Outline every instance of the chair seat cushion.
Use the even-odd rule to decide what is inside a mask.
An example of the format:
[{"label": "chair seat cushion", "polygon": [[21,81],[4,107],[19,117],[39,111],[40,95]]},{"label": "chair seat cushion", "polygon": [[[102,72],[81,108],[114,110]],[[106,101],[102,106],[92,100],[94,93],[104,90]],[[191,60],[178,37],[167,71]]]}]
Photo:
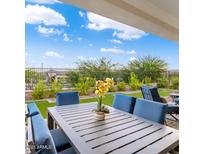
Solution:
[{"label": "chair seat cushion", "polygon": [[31,117],[40,113],[39,109],[38,108],[35,103],[30,103],[27,105],[28,109],[28,116]]},{"label": "chair seat cushion", "polygon": [[55,146],[57,151],[58,152],[71,147],[71,146],[68,139],[65,135],[63,131],[60,129],[52,129],[54,130],[50,130],[51,135],[54,141]]},{"label": "chair seat cushion", "polygon": [[69,148],[65,150],[59,152],[58,154],[76,154],[75,150],[73,149],[75,148],[70,147],[72,148]]}]

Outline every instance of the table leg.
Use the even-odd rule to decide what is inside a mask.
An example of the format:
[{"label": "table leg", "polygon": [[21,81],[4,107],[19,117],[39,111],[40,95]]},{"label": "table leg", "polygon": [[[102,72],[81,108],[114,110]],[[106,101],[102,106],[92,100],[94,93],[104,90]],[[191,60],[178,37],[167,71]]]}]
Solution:
[{"label": "table leg", "polygon": [[49,129],[53,129],[54,127],[54,121],[50,114],[49,113],[48,111],[48,127]]},{"label": "table leg", "polygon": [[54,120],[54,129],[57,129],[57,124]]}]

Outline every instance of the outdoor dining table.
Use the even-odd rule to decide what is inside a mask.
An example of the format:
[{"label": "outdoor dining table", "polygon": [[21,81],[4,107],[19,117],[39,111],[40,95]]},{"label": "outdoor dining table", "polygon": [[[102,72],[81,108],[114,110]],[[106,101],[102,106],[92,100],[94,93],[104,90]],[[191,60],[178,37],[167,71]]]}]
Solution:
[{"label": "outdoor dining table", "polygon": [[57,106],[48,108],[48,126],[50,130],[55,126],[55,122],[58,126],[65,134],[67,136],[76,152],[82,154],[129,154],[134,153],[147,154],[166,153],[179,145],[179,141],[178,130],[153,122],[131,114],[122,111],[111,107],[109,107],[110,113],[106,115],[105,120],[101,121],[96,120],[94,114],[92,110],[96,108],[97,102],[90,103],[73,105]]}]

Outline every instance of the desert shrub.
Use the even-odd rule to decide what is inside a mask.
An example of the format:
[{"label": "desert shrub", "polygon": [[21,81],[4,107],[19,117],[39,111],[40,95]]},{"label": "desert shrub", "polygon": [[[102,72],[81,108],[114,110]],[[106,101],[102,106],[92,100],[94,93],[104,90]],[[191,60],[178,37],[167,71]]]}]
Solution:
[{"label": "desert shrub", "polygon": [[179,77],[174,77],[171,79],[171,83],[170,88],[173,89],[177,89],[178,91],[179,87]]},{"label": "desert shrub", "polygon": [[45,81],[41,80],[35,85],[37,86],[35,86],[33,91],[32,94],[33,99],[41,99],[45,98],[46,95],[48,90],[47,86],[45,85]]},{"label": "desert shrub", "polygon": [[131,72],[130,75],[129,84],[129,88],[130,86],[131,90],[135,90],[139,88],[141,85],[140,81],[138,79],[137,75],[133,72]]},{"label": "desert shrub", "polygon": [[152,86],[152,79],[149,77],[145,77],[142,81],[144,85],[151,86]]},{"label": "desert shrub", "polygon": [[57,81],[54,81],[50,83],[49,97],[55,97],[56,95],[56,93],[61,92],[64,86],[64,80],[65,82],[64,78],[61,79]]},{"label": "desert shrub", "polygon": [[79,90],[80,91],[80,95],[88,95],[89,90],[93,85],[94,83],[95,85],[95,79],[88,77],[80,77],[79,80],[79,82],[75,85],[78,91]]},{"label": "desert shrub", "polygon": [[159,78],[157,82],[157,87],[160,88],[168,88],[169,86],[169,80],[165,77],[161,77],[163,78]]},{"label": "desert shrub", "polygon": [[124,82],[119,82],[118,84],[117,82],[117,87],[119,91],[124,91],[126,88],[126,83]]},{"label": "desert shrub", "polygon": [[116,92],[117,90],[116,86],[112,86],[109,88],[109,92]]},{"label": "desert shrub", "polygon": [[71,71],[67,73],[66,76],[66,82],[71,84],[73,86],[77,85],[75,84],[79,82],[80,74],[78,71]]}]

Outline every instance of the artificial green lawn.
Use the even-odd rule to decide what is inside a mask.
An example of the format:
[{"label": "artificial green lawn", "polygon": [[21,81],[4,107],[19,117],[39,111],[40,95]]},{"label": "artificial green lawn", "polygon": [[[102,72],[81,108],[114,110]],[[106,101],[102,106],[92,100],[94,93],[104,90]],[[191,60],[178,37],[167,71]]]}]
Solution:
[{"label": "artificial green lawn", "polygon": [[[42,114],[44,118],[47,118],[47,108],[50,107],[55,106],[55,102],[51,103],[48,103],[50,102],[43,100],[45,101],[35,101]],[[107,105],[111,106],[114,98],[114,94],[106,94],[104,98],[103,99],[103,103]],[[159,89],[160,96],[168,96],[169,94],[172,90],[168,89]],[[90,98],[88,99],[81,99],[80,102],[81,103],[95,102],[98,100],[95,98]],[[141,92],[135,92],[137,93],[127,94],[126,95],[135,97],[140,98],[142,98],[142,96]],[[27,103],[31,102],[29,101],[27,102],[25,103]]]}]

